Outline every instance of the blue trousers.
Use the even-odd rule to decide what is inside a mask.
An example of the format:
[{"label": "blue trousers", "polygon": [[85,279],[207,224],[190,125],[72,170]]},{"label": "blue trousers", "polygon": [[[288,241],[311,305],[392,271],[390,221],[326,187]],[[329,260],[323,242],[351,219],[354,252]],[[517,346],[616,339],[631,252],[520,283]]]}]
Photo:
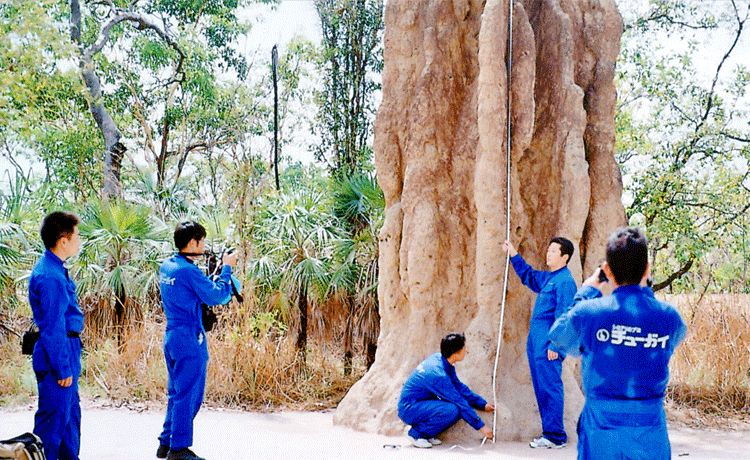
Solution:
[{"label": "blue trousers", "polygon": [[198,412],[203,401],[205,387],[208,357],[208,351],[204,332],[197,332],[191,328],[177,328],[166,331],[164,348],[165,358],[168,375],[168,405],[162,432],[158,438],[161,445],[169,446],[173,451],[188,447],[193,444],[193,421]]},{"label": "blue trousers", "polygon": [[50,370],[44,350],[37,344],[33,358],[34,368],[37,381],[39,399],[34,421],[34,431],[42,440],[47,460],[78,460],[80,449],[80,434],[81,414],[78,390],[78,380],[81,369],[80,365],[81,343],[79,338],[68,338],[68,344],[61,344],[61,346],[69,345],[71,349],[73,379],[71,387],[63,388],[58,383],[58,379]]},{"label": "blue trousers", "polygon": [[415,402],[411,404],[399,413],[400,418],[411,427],[408,433],[412,438],[417,439],[421,438],[428,439],[433,438],[457,422],[461,416],[457,405],[449,402],[438,400],[427,400]]},{"label": "blue trousers", "polygon": [[671,456],[671,449],[668,437],[665,414],[662,400],[647,401],[597,400],[587,399],[578,422],[578,460],[669,460]]},{"label": "blue trousers", "polygon": [[564,390],[561,377],[562,369],[562,358],[549,362],[546,353],[546,348],[533,342],[546,342],[547,331],[545,330],[542,337],[532,337],[534,330],[530,333],[527,345],[527,353],[534,392],[538,406],[542,424],[542,433],[544,437],[556,444],[567,442],[567,435],[564,428],[563,416],[564,408]]}]

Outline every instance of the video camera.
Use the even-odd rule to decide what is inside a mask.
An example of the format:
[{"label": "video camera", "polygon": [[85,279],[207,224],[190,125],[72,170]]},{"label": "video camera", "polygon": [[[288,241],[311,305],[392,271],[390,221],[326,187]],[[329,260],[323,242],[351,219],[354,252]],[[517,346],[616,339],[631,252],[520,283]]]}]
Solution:
[{"label": "video camera", "polygon": [[[236,249],[223,246],[219,252],[209,249],[205,250],[203,254],[206,258],[205,274],[213,281],[216,281],[219,277],[220,272],[223,265],[222,262],[224,255],[233,253]],[[211,331],[217,321],[217,315],[212,306],[201,304],[202,316],[202,323],[206,332]],[[231,294],[224,302],[217,305],[227,305],[234,297],[240,304],[244,300],[241,294],[241,283],[233,274],[231,277]]]}]

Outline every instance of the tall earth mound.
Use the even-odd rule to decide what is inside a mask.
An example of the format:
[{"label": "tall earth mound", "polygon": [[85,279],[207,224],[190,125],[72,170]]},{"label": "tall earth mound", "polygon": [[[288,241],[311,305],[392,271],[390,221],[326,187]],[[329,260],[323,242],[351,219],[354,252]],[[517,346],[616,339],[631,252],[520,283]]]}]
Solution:
[{"label": "tall earth mound", "polygon": [[[388,0],[385,15],[385,66],[383,74],[383,99],[375,124],[375,158],[379,181],[386,197],[386,219],[380,235],[379,299],[382,322],[375,364],[340,403],[334,421],[357,429],[392,434],[404,433],[395,408],[403,382],[418,362],[439,349],[439,341],[447,332],[466,331],[469,355],[456,368],[461,379],[491,401],[492,374],[499,319],[505,259],[501,246],[506,233],[505,172],[508,0]],[[566,235],[578,248],[569,266],[579,281],[601,261],[606,234],[626,221],[621,201],[621,177],[613,157],[615,100],[614,73],[623,23],[613,0],[527,0],[514,3],[513,21],[511,223],[512,240],[530,264],[542,268],[548,240],[554,235]],[[541,431],[524,348],[534,297],[511,272],[498,380],[498,439],[525,440]],[[583,398],[570,369],[565,368],[566,428],[573,436]],[[448,435],[449,440],[474,430],[460,422]],[[492,415],[480,413],[489,424]]]}]

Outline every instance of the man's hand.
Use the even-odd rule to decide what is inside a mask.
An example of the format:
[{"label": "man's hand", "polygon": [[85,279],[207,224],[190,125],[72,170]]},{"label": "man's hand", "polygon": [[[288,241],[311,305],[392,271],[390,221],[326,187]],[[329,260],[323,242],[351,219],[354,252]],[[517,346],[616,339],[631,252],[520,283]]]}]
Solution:
[{"label": "man's hand", "polygon": [[235,252],[225,253],[222,258],[222,263],[229,266],[234,267],[237,261],[238,256],[238,252],[234,251]]},{"label": "man's hand", "polygon": [[72,384],[72,376],[69,376],[69,377],[57,381],[58,385],[64,388],[67,388],[71,386]]},{"label": "man's hand", "polygon": [[553,361],[558,359],[559,355],[558,353],[550,349],[548,349],[547,352],[547,358],[549,361]]},{"label": "man's hand", "polygon": [[599,275],[602,270],[602,267],[597,267],[593,274],[583,282],[582,286],[590,286],[595,288],[601,290],[606,283],[599,280]]},{"label": "man's hand", "polygon": [[485,425],[479,430],[488,440],[492,440],[494,436],[493,432],[492,431],[489,427]]},{"label": "man's hand", "polygon": [[495,407],[493,404],[489,403],[487,403],[484,409],[484,411],[489,412],[491,413],[495,411]]},{"label": "man's hand", "polygon": [[506,240],[503,244],[503,248],[506,253],[513,257],[518,254],[517,250],[509,240]]}]

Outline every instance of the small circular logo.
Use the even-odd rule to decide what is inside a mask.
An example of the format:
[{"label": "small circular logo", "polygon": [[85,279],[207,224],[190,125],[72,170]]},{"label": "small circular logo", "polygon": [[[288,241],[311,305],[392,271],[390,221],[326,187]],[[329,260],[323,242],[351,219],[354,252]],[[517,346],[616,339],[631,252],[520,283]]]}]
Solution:
[{"label": "small circular logo", "polygon": [[610,337],[610,334],[608,330],[604,329],[599,329],[596,334],[596,337],[599,341],[604,342],[608,341]]}]

